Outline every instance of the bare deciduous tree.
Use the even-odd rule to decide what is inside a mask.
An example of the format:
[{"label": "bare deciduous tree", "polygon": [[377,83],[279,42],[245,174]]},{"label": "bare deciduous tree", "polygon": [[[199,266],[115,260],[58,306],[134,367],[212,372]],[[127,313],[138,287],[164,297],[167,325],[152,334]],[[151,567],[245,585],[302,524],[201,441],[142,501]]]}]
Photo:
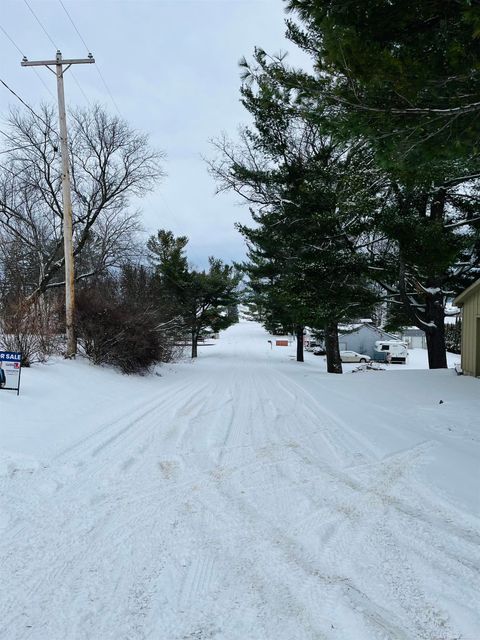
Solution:
[{"label": "bare deciduous tree", "polygon": [[[163,155],[149,146],[148,137],[132,129],[121,118],[107,114],[100,106],[87,109],[79,109],[71,112],[69,118],[70,153],[73,209],[74,253],[78,266],[76,279],[82,279],[130,258],[133,247],[132,238],[139,227],[138,212],[130,209],[131,200],[152,189],[163,173],[160,165]],[[56,114],[52,108],[43,106],[40,118],[31,113],[18,110],[11,112],[7,121],[8,138],[3,141],[4,152],[0,167],[0,230],[5,239],[19,244],[30,257],[29,272],[29,295],[34,296],[62,283],[64,274],[61,180],[61,161],[58,148],[59,140],[56,130]]]}]

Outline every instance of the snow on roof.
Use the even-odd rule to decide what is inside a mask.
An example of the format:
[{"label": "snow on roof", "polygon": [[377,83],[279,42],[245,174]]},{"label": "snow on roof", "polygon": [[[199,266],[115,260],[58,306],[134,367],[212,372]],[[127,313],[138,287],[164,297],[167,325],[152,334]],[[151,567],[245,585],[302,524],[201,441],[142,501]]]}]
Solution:
[{"label": "snow on roof", "polygon": [[339,331],[348,332],[354,331],[358,329],[363,326],[363,323],[353,323],[349,324],[340,324],[338,325],[338,329]]},{"label": "snow on roof", "polygon": [[358,330],[364,327],[376,333],[381,337],[386,337],[398,341],[399,339],[398,337],[392,334],[387,332],[383,329],[375,326],[369,322],[362,321],[357,323],[351,324],[339,325],[339,334],[340,336],[349,334]]}]

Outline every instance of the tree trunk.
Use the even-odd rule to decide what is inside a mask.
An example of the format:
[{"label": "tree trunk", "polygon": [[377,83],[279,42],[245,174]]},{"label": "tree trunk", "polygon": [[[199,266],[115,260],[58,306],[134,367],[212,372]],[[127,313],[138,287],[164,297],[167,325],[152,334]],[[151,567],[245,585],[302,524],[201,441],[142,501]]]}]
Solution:
[{"label": "tree trunk", "polygon": [[192,331],[191,337],[192,339],[192,347],[191,356],[192,358],[196,358],[197,356],[198,336],[196,331]]},{"label": "tree trunk", "polygon": [[332,373],[339,374],[343,373],[338,340],[338,324],[335,322],[331,322],[326,326],[325,333],[325,346],[327,362],[327,372]]},{"label": "tree trunk", "polygon": [[425,318],[427,322],[435,323],[433,327],[425,329],[426,334],[429,368],[432,369],[447,368],[446,346],[445,339],[445,319],[442,293],[433,295],[427,295],[426,300]]},{"label": "tree trunk", "polygon": [[439,329],[426,333],[426,337],[428,354],[429,368],[434,369],[447,368],[446,347],[444,326]]},{"label": "tree trunk", "polygon": [[296,358],[297,362],[304,362],[304,326],[296,326],[296,339],[297,343]]},{"label": "tree trunk", "polygon": [[442,283],[440,279],[434,278],[427,280],[425,286],[418,287],[417,299],[426,305],[423,312],[418,312],[418,305],[414,305],[415,300],[412,301],[412,295],[407,294],[406,269],[402,253],[400,250],[399,259],[399,287],[401,299],[407,312],[416,326],[425,332],[426,336],[429,366],[430,369],[447,368],[445,333],[445,322],[444,295],[442,291]]},{"label": "tree trunk", "polygon": [[[441,283],[433,279],[427,282],[428,287],[439,290],[435,293],[427,293],[426,297],[425,318],[426,322],[435,325],[426,330],[426,335],[429,365],[429,369],[447,368],[446,348],[445,337],[445,323],[444,296],[441,290]],[[440,188],[433,197],[430,208],[431,212],[431,217],[433,221],[443,223],[445,218],[446,192],[445,188]]]}]

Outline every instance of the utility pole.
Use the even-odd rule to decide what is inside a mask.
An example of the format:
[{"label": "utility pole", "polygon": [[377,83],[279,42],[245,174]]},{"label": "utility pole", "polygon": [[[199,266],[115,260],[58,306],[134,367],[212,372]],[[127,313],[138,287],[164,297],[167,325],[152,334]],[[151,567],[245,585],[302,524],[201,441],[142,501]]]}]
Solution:
[{"label": "utility pole", "polygon": [[91,53],[86,59],[63,59],[61,52],[57,51],[55,60],[37,61],[29,61],[24,57],[20,66],[45,66],[55,74],[57,79],[58,112],[59,116],[60,140],[62,163],[63,226],[64,240],[65,284],[66,316],[66,358],[74,358],[77,352],[77,343],[74,318],[75,314],[75,277],[73,243],[73,231],[69,157],[63,75],[71,66],[77,64],[90,64],[95,62]]}]

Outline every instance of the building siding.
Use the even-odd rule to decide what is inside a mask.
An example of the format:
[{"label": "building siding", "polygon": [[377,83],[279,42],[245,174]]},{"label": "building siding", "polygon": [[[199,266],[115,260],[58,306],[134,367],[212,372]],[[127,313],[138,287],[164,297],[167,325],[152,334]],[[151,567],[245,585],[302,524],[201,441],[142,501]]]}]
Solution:
[{"label": "building siding", "polygon": [[409,349],[413,349],[418,348],[425,349],[427,348],[425,332],[417,328],[409,328],[404,330],[402,336],[402,340],[407,343]]},{"label": "building siding", "polygon": [[478,362],[478,354],[477,335],[477,319],[480,318],[480,290],[476,289],[465,301],[462,310],[462,350],[461,359],[463,372],[467,375],[480,375],[480,362]]},{"label": "building siding", "polygon": [[374,346],[376,341],[383,340],[387,341],[396,340],[395,336],[389,334],[378,328],[365,325],[364,325],[349,333],[344,333],[339,336],[339,342],[340,350],[350,350],[373,357],[375,356]]}]

